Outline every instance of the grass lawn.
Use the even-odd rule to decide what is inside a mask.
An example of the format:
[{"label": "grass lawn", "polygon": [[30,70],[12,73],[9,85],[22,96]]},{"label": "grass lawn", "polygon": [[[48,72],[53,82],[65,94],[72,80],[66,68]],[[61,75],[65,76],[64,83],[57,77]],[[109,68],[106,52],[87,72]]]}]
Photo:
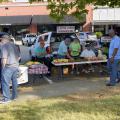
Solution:
[{"label": "grass lawn", "polygon": [[22,102],[20,101],[15,101],[9,104],[5,105],[0,105],[0,120],[120,120],[120,96],[118,95],[113,95],[115,96],[105,98],[97,99],[89,99],[91,98],[85,99],[71,99],[66,96],[62,97],[53,98],[43,99],[30,100]]}]

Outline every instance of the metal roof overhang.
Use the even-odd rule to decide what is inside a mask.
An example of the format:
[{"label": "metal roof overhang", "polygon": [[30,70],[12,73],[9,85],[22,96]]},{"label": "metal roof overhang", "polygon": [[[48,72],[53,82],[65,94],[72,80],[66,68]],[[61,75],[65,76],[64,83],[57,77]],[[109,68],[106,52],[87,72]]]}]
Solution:
[{"label": "metal roof overhang", "polygon": [[[57,22],[48,15],[42,15],[38,16],[34,16],[33,19],[33,23],[42,24],[58,24]],[[65,16],[63,20],[61,20],[59,24],[70,24],[73,23],[73,24],[76,23],[82,23],[86,21],[79,22],[75,17],[71,16]]]},{"label": "metal roof overhang", "polygon": [[[34,24],[57,24],[59,23],[55,22],[55,20],[54,20],[48,15],[34,15],[36,16],[32,15],[34,16],[0,16],[0,25],[24,25],[33,23]],[[86,21],[84,20],[83,22],[79,22],[75,17],[71,16],[65,16],[64,19],[58,24],[70,24],[73,23],[73,24],[78,23],[83,23]]]},{"label": "metal roof overhang", "polygon": [[92,21],[94,22],[91,24],[96,25],[112,25],[116,24],[120,25],[120,20],[106,20],[98,21],[100,20],[96,21]]},{"label": "metal roof overhang", "polygon": [[0,25],[20,25],[23,24],[21,25],[29,24],[31,19],[31,16],[0,16]]}]

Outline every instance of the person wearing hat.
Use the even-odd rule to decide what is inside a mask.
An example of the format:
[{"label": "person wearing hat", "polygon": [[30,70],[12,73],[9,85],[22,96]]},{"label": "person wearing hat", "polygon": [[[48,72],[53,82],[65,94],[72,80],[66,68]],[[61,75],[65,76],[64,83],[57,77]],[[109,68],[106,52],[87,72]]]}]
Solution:
[{"label": "person wearing hat", "polygon": [[117,80],[118,76],[118,66],[120,65],[118,65],[120,61],[120,37],[117,36],[116,33],[115,29],[110,29],[109,32],[109,36],[112,38],[110,44],[109,49],[108,64],[108,68],[110,72],[110,81],[105,85],[108,86],[115,86],[116,84],[116,83],[120,82],[120,78],[118,82]]},{"label": "person wearing hat", "polygon": [[85,58],[89,58],[96,57],[96,56],[92,49],[90,44],[87,44],[85,47],[87,48],[83,50],[80,56],[81,57]]},{"label": "person wearing hat", "polygon": [[[16,99],[18,94],[17,91],[17,78],[19,66],[20,54],[19,50],[18,49],[15,44],[14,44],[11,42],[9,41],[11,40],[9,35],[2,35],[0,39],[1,39],[2,49],[1,48],[2,56],[2,86],[3,100],[1,101],[0,102],[2,104],[10,102],[12,100]],[[10,88],[9,84],[11,79],[12,83],[12,98],[10,95]]]},{"label": "person wearing hat", "polygon": [[[1,38],[0,41],[0,85],[1,83],[1,77],[2,67],[1,58],[2,60],[2,55],[1,48],[2,50]],[[8,33],[4,32],[0,32],[0,38],[4,35],[10,35]],[[1,94],[2,92],[2,84],[1,86],[0,90],[1,88]]]},{"label": "person wearing hat", "polygon": [[[95,57],[96,57],[96,56],[93,50],[92,49],[92,48],[90,44],[86,44],[86,46],[84,47],[86,47],[82,52],[80,56],[81,57],[83,57],[85,59],[89,59]],[[88,73],[91,72],[89,71],[94,72],[94,69],[91,64],[84,66],[85,69],[82,70],[82,72]]]}]

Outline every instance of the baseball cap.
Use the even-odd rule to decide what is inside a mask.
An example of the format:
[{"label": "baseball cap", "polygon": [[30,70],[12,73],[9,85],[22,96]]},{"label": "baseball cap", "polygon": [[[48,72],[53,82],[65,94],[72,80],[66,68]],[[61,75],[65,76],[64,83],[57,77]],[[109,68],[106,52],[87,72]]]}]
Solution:
[{"label": "baseball cap", "polygon": [[10,40],[10,38],[9,34],[4,32],[0,32],[0,39],[4,38]]}]

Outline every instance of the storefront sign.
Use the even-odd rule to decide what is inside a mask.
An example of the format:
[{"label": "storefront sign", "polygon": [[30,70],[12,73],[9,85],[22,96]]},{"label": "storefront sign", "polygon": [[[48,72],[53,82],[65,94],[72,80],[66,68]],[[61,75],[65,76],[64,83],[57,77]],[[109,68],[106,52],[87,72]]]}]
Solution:
[{"label": "storefront sign", "polygon": [[75,32],[75,26],[57,26],[57,33],[71,33]]},{"label": "storefront sign", "polygon": [[103,36],[101,39],[101,42],[110,42],[111,41],[111,37],[107,36]]}]

